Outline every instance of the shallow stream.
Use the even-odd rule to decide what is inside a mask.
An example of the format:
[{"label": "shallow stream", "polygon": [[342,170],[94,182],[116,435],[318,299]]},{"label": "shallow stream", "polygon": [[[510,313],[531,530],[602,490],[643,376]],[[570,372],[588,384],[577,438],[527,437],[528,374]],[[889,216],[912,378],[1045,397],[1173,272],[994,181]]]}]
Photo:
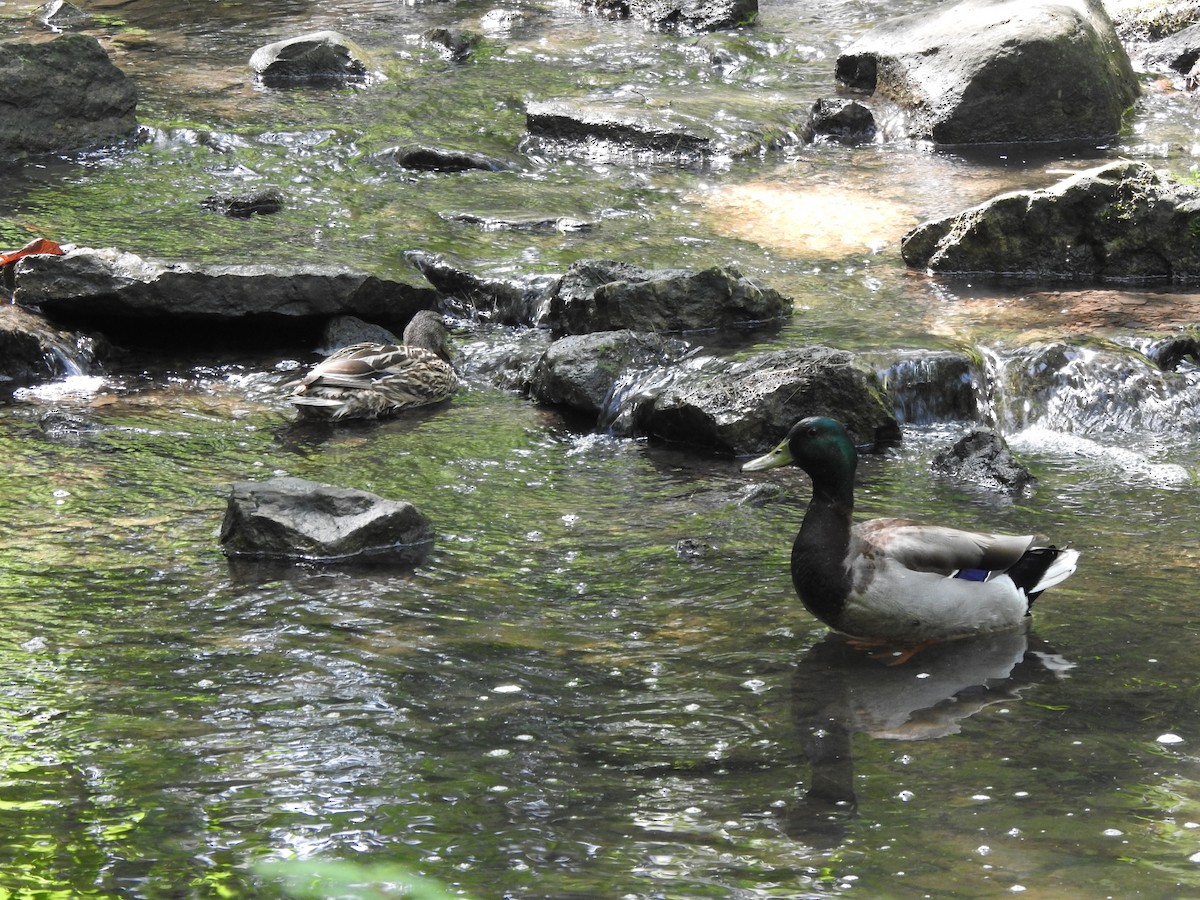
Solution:
[{"label": "shallow stream", "polygon": [[[1086,155],[957,154],[897,141],[859,148],[805,147],[698,169],[518,155],[525,100],[619,89],[715,111],[830,97],[836,52],[880,17],[927,7],[925,2],[764,2],[758,25],[741,33],[680,37],[586,15],[570,3],[513,4],[521,18],[464,64],[448,63],[416,37],[433,24],[477,28],[493,3],[416,4],[363,0],[191,3],[97,0],[105,45],[142,90],[139,118],[157,137],[137,149],[5,172],[0,244],[20,247],[31,235],[200,262],[330,263],[398,278],[410,248],[445,253],[484,275],[557,272],[574,259],[608,256],[655,267],[733,263],[796,299],[795,320],[755,349],[823,341],[882,361],[904,348],[967,350],[981,358],[997,419],[1039,480],[1033,497],[1014,501],[930,474],[930,457],[969,424],[910,422],[903,447],[859,466],[859,515],[902,513],[956,525],[1049,534],[1083,551],[1079,573],[1038,600],[1031,633],[963,643],[890,668],[832,641],[793,596],[786,559],[809,489],[798,470],[744,476],[734,460],[612,437],[477,380],[446,407],[375,425],[299,429],[278,385],[310,356],[155,360],[34,385],[0,407],[0,686],[0,897],[305,897],[289,874],[323,897],[398,896],[402,872],[424,874],[451,893],[481,898],[984,897],[1176,897],[1200,895],[1200,728],[1197,724],[1199,373],[1112,365],[1110,352],[1196,321],[1194,296],[1146,291],[1045,293],[934,282],[902,268],[897,240],[919,220],[1126,154],[1189,177],[1200,132],[1194,99],[1152,82],[1122,139]],[[429,561],[412,572],[245,568],[228,564],[216,541],[230,482],[284,473],[410,500],[432,518],[438,538]],[[254,85],[245,61],[260,44],[333,26],[372,51],[388,80],[360,91],[268,90]],[[443,176],[382,169],[365,154],[411,140],[486,152],[521,164],[516,171]],[[489,231],[446,217],[462,211],[569,215],[601,223],[578,234]],[[203,196],[271,186],[289,197],[284,213],[235,221],[200,209]],[[1076,366],[1050,394],[1012,394],[1041,341],[1065,340]],[[512,335],[461,323],[454,341],[484,354]],[[28,36],[31,2],[0,3],[0,33]],[[1121,328],[1103,327],[1080,310],[1117,306],[1136,299]],[[764,481],[786,492],[776,503],[739,502]]]}]

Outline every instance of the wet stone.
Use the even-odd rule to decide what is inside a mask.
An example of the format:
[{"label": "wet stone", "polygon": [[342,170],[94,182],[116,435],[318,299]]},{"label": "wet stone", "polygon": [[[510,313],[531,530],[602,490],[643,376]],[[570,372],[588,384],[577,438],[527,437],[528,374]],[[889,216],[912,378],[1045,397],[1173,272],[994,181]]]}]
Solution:
[{"label": "wet stone", "polygon": [[1029,470],[1013,456],[1003,438],[991,429],[981,428],[972,431],[949,448],[937,454],[932,463],[932,471],[962,480],[969,481],[981,487],[1014,495],[1024,495],[1032,492],[1036,479]]}]

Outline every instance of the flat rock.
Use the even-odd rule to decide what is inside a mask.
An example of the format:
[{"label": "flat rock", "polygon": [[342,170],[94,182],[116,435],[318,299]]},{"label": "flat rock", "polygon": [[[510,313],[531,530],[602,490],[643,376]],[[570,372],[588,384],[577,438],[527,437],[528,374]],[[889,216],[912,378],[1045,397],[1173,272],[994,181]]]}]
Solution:
[{"label": "flat rock", "polygon": [[414,565],[426,556],[434,538],[430,522],[410,503],[385,499],[368,492],[330,486],[298,478],[282,477],[260,482],[244,481],[233,484],[219,538],[223,550],[229,557],[304,562],[363,562]]},{"label": "flat rock", "polygon": [[[437,296],[431,288],[362,273],[328,268],[280,268],[264,266],[204,266],[147,259],[115,248],[101,249],[76,248],[61,256],[29,256],[15,263],[14,300],[21,306],[39,309],[55,322],[86,323],[102,330],[174,324],[213,325],[241,322],[296,324],[348,313],[373,322],[402,327],[417,310],[435,307]],[[186,346],[190,336],[187,328],[177,328],[158,338]]]}]

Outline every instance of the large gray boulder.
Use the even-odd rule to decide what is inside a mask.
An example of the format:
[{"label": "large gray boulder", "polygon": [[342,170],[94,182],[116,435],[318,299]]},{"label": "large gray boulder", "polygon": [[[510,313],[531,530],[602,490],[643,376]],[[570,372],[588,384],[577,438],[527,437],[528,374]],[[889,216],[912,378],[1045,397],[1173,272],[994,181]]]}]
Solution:
[{"label": "large gray boulder", "polygon": [[602,260],[585,260],[571,264],[551,297],[546,322],[555,335],[580,334],[598,331],[630,330],[641,332],[683,332],[744,326],[785,318],[793,312],[792,302],[775,290],[731,267],[714,267],[703,270],[649,270],[626,263]]},{"label": "large gray boulder", "polygon": [[282,477],[260,482],[237,482],[232,487],[220,535],[221,548],[229,557],[304,562],[363,562],[411,565],[425,558],[434,538],[429,520],[408,502],[385,499],[368,492],[330,486],[298,478]]},{"label": "large gray boulder", "polygon": [[902,253],[906,264],[940,274],[968,276],[996,275],[1065,280],[1143,280],[1189,282],[1200,280],[1200,191],[1162,175],[1143,162],[1119,161],[1076,174],[1046,189],[1005,194],[957,214],[921,224],[902,238]]},{"label": "large gray boulder", "polygon": [[1119,132],[1123,116],[1140,92],[1136,76],[1103,5],[1097,0],[964,0],[886,21],[856,41],[838,57],[836,78],[850,87],[884,96],[909,111],[911,136],[945,144],[967,144],[993,142],[1073,141],[1105,139]]},{"label": "large gray boulder", "polygon": [[137,91],[133,83],[114,65],[94,37],[71,32],[48,42],[33,43],[9,42],[0,47],[0,159],[17,159],[33,155],[70,153],[114,144],[132,137],[136,128]]},{"label": "large gray boulder", "polygon": [[[247,324],[299,324],[343,314],[401,328],[417,310],[434,307],[437,294],[430,287],[383,279],[364,273],[322,268],[278,268],[263,266],[203,266],[146,259],[121,250],[76,248],[61,256],[30,256],[15,263],[14,299],[21,306],[38,308],[55,322],[87,324],[105,331],[132,326]],[[186,326],[162,336],[185,347],[191,335]]]},{"label": "large gray boulder", "polygon": [[639,433],[661,440],[709,448],[717,452],[736,455],[762,452],[777,444],[795,422],[807,416],[825,415],[842,421],[857,443],[885,443],[899,438],[899,427],[874,372],[858,362],[852,353],[820,346],[768,352],[738,363],[723,361],[692,369],[634,411],[630,419]]}]

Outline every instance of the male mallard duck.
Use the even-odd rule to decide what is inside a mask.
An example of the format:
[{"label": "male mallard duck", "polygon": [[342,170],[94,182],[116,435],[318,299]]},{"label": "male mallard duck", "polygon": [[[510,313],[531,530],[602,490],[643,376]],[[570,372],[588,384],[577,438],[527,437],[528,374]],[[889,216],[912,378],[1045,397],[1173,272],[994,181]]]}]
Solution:
[{"label": "male mallard duck", "polygon": [[433,311],[421,310],[414,316],[404,331],[402,347],[393,344],[357,343],[340,349],[313,368],[294,389],[290,400],[304,413],[323,418],[372,418],[445,400],[454,392],[459,381],[449,359],[448,336],[440,316]]},{"label": "male mallard duck", "polygon": [[812,479],[813,495],[792,549],[791,569],[794,586],[808,611],[832,628],[860,639],[913,644],[1005,630],[1021,625],[1037,595],[1069,577],[1075,570],[1079,554],[1076,550],[1056,548],[1035,537],[978,533],[884,517],[852,526],[854,476],[857,464],[857,451],[844,427],[832,418],[812,417],[800,420],[774,450],[745,464],[742,471],[758,471],[794,463]]}]

